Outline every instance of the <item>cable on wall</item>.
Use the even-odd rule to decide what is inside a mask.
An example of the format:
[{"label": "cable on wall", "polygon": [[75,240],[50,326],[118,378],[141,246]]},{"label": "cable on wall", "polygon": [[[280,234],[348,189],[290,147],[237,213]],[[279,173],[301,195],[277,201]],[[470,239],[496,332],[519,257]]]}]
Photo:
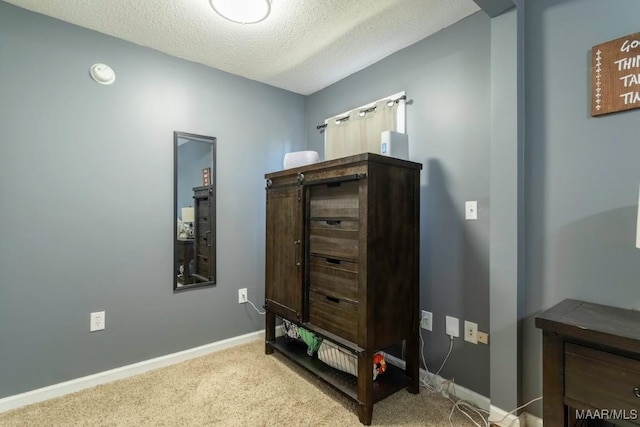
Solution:
[{"label": "cable on wall", "polygon": [[260,314],[265,316],[266,312],[263,312],[258,309],[254,304],[254,303],[247,298],[246,301],[247,302]]}]

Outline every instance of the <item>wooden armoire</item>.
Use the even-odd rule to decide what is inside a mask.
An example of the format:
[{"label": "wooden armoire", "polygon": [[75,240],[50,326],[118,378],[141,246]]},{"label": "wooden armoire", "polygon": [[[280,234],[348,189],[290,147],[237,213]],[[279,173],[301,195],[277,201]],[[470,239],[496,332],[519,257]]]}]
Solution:
[{"label": "wooden armoire", "polygon": [[[358,402],[359,420],[366,425],[370,425],[374,403],[405,387],[413,394],[419,391],[419,254],[420,164],[370,153],[357,155],[266,174],[266,267],[265,290],[266,325],[266,354],[279,351],[340,391]],[[308,356],[305,349],[285,337],[276,337],[276,317],[291,321],[350,351],[358,360],[358,375],[354,376],[335,370],[314,357]],[[406,368],[402,369],[388,364],[386,372],[373,381],[373,357],[376,352],[406,341]]]}]

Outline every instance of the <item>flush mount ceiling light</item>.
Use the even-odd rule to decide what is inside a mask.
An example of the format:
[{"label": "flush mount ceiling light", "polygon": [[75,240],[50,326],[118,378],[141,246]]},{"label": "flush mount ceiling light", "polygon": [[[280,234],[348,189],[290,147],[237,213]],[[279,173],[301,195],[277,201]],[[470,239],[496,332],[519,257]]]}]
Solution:
[{"label": "flush mount ceiling light", "polygon": [[243,24],[249,24],[261,22],[269,15],[271,6],[271,0],[210,0],[210,3],[215,12],[216,12],[224,18],[230,21]]}]

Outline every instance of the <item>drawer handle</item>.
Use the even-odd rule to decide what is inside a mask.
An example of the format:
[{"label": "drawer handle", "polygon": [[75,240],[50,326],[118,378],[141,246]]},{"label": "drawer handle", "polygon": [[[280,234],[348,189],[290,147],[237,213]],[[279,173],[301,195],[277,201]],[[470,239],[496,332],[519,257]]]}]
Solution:
[{"label": "drawer handle", "polygon": [[636,398],[640,398],[640,387],[635,387],[633,391]]},{"label": "drawer handle", "polygon": [[341,262],[341,260],[330,258],[326,258],[326,262],[330,264],[339,265]]},{"label": "drawer handle", "polygon": [[341,301],[338,298],[327,296],[324,297],[329,301],[333,302],[334,303],[338,303]]},{"label": "drawer handle", "polygon": [[299,267],[300,265],[301,267],[301,262],[299,258],[299,249],[301,245],[301,241],[300,240],[296,240],[294,243],[294,264]]},{"label": "drawer handle", "polygon": [[341,224],[341,220],[327,220],[326,223],[327,225],[334,226],[339,226]]}]

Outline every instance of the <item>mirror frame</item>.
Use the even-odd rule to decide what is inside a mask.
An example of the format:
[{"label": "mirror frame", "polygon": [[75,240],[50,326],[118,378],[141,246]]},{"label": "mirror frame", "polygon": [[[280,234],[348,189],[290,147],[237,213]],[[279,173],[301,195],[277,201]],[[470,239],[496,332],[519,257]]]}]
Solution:
[{"label": "mirror frame", "polygon": [[[216,184],[216,148],[217,138],[215,137],[196,134],[185,132],[174,131],[174,177],[173,181],[174,185],[173,210],[173,264],[172,269],[173,273],[173,288],[174,292],[198,288],[216,286],[217,259],[216,248],[217,244],[216,221],[217,216],[216,211],[216,199],[217,193]],[[210,190],[211,212],[210,210],[211,224],[211,234],[214,238],[210,255],[213,257],[211,281],[201,282],[178,286],[178,277],[176,273],[178,266],[178,237],[177,233],[178,221],[178,148],[180,139],[186,139],[195,140],[211,144],[211,155],[210,164],[211,172],[210,176],[212,192]]]}]

